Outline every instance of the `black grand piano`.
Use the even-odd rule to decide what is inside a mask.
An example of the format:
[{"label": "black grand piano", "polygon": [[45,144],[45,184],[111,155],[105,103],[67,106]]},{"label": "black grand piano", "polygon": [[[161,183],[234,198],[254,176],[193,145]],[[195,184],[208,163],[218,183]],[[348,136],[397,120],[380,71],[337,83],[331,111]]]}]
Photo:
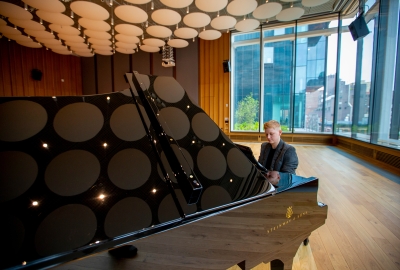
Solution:
[{"label": "black grand piano", "polygon": [[249,149],[244,146],[233,143],[203,111],[191,101],[185,91],[173,78],[142,75],[135,72],[125,74],[131,89],[108,94],[86,96],[40,97],[0,97],[0,201],[2,241],[0,255],[0,269],[7,269],[167,269],[227,269],[236,265],[242,269],[250,269],[261,263],[271,262],[272,267],[291,269],[293,257],[302,241],[306,244],[311,232],[324,224],[327,214],[327,206],[317,201],[318,178],[281,173],[281,179],[275,187],[267,181]]}]

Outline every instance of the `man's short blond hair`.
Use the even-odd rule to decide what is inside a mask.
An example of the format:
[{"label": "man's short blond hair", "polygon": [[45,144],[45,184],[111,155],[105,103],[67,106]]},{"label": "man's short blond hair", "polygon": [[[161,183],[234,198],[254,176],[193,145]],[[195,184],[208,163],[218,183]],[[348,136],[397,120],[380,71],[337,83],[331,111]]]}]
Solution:
[{"label": "man's short blond hair", "polygon": [[274,120],[270,120],[270,121],[264,123],[264,130],[267,130],[265,129],[271,128],[279,130],[281,129],[280,123],[278,121]]}]

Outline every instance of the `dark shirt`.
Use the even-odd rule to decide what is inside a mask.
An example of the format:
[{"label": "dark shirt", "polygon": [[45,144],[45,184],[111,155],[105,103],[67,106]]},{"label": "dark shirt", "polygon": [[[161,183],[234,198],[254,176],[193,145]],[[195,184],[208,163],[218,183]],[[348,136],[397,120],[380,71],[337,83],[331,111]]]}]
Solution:
[{"label": "dark shirt", "polygon": [[271,150],[270,150],[266,161],[266,165],[264,167],[268,169],[268,170],[272,170],[271,165],[273,158],[273,157],[275,153],[275,149],[271,148]]},{"label": "dark shirt", "polygon": [[278,145],[275,150],[275,152],[272,158],[271,165],[267,168],[267,160],[269,156],[270,151],[272,150],[272,145],[268,142],[262,143],[261,147],[260,154],[258,161],[261,164],[269,170],[284,172],[295,174],[298,166],[298,157],[296,151],[294,147],[286,143],[281,139]]}]

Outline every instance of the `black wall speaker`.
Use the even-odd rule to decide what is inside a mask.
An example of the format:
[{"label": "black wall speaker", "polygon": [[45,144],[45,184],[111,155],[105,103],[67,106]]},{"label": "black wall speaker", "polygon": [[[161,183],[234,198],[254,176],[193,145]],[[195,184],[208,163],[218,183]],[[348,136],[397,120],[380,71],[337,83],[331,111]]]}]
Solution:
[{"label": "black wall speaker", "polygon": [[40,81],[42,77],[42,72],[38,69],[32,69],[31,72],[32,79],[35,80]]},{"label": "black wall speaker", "polygon": [[230,72],[230,64],[229,60],[224,60],[223,63],[223,69],[224,73],[229,72]]},{"label": "black wall speaker", "polygon": [[354,41],[365,36],[369,34],[370,32],[366,23],[365,20],[364,16],[361,15],[355,19],[348,27]]}]

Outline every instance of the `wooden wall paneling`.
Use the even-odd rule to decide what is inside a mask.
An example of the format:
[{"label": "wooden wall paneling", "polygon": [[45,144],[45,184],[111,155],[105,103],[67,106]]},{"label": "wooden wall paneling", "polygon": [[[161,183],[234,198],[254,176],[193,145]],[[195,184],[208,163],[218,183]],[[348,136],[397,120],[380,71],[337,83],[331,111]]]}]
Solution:
[{"label": "wooden wall paneling", "polygon": [[41,70],[42,70],[42,66],[35,65],[35,63],[40,63],[41,61],[41,49],[37,48],[36,49],[30,48],[31,52],[27,52],[23,54],[26,56],[21,64],[22,72],[21,80],[23,81],[24,87],[24,96],[34,96],[35,94],[35,88],[37,88],[38,81],[33,80],[31,74],[32,67],[33,68],[37,68]]},{"label": "wooden wall paneling", "polygon": [[130,72],[130,63],[129,54],[115,53],[113,56],[114,62],[113,67],[114,87],[114,91],[121,91],[125,89],[129,88],[129,84],[125,81],[125,73]]},{"label": "wooden wall paneling", "polygon": [[205,41],[204,40],[205,48],[205,55],[202,57],[205,57],[205,76],[204,80],[205,88],[204,95],[205,97],[204,108],[203,108],[209,116],[211,116],[210,111],[210,72],[212,72],[210,69],[210,60],[208,56],[209,56],[210,52],[210,43]]},{"label": "wooden wall paneling", "polygon": [[95,64],[95,58],[94,56],[92,57],[82,57],[81,62],[81,67],[82,87],[82,93],[85,95],[91,95],[96,94],[96,85]]},{"label": "wooden wall paneling", "polygon": [[151,74],[150,69],[150,58],[151,54],[144,52],[139,49],[139,52],[135,53],[136,54],[131,55],[132,59],[132,66],[130,71],[136,71],[141,74],[147,74],[147,75]]},{"label": "wooden wall paneling", "polygon": [[223,66],[224,52],[223,47],[224,43],[223,40],[224,36],[222,36],[218,41],[218,71],[218,78],[220,78],[217,83],[218,85],[218,115],[218,125],[222,130],[224,126],[223,119],[224,121],[224,87],[223,89],[224,83],[224,77]]},{"label": "wooden wall paneling", "polygon": [[[224,95],[223,99],[224,99],[223,105],[224,109],[224,131],[229,134],[230,127],[229,129],[230,117],[230,72],[226,72],[228,73],[224,73]],[[230,62],[230,34],[225,34],[227,35],[223,35],[223,44],[224,48],[228,48],[224,51],[224,60],[229,60]],[[229,122],[225,123],[225,122],[225,118],[227,118]]]},{"label": "wooden wall paneling", "polygon": [[199,99],[199,106],[204,109],[205,98],[204,97],[205,87],[203,81],[204,83],[205,73],[205,61],[204,57],[205,51],[204,41],[200,39],[198,39],[199,41],[199,91],[198,95]]},{"label": "wooden wall paneling", "polygon": [[12,87],[13,85],[12,91],[12,95],[15,96],[23,96],[23,84],[20,78],[22,74],[21,69],[20,55],[21,55],[20,47],[22,47],[20,45],[16,44],[14,40],[9,42],[15,43],[10,47],[10,57],[11,77],[13,82]]},{"label": "wooden wall paneling", "polygon": [[107,56],[97,55],[94,56],[97,58],[97,72],[98,88],[98,92],[99,94],[104,93],[108,93],[112,92],[112,80],[111,75],[112,77],[111,62],[111,57]]}]

